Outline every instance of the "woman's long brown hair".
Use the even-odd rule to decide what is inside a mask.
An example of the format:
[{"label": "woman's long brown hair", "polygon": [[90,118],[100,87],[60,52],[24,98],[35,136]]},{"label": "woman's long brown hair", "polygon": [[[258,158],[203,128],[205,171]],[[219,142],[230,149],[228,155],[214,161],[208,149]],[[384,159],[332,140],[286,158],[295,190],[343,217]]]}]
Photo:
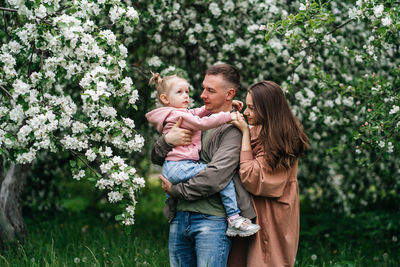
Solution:
[{"label": "woman's long brown hair", "polygon": [[271,81],[263,81],[252,85],[247,89],[252,97],[255,113],[256,121],[261,124],[261,130],[259,139],[264,145],[264,151],[266,160],[273,170],[278,169],[287,169],[291,168],[299,157],[303,155],[305,150],[309,149],[308,138],[303,129],[302,125],[294,115],[290,109],[286,99],[282,90],[277,84]]}]

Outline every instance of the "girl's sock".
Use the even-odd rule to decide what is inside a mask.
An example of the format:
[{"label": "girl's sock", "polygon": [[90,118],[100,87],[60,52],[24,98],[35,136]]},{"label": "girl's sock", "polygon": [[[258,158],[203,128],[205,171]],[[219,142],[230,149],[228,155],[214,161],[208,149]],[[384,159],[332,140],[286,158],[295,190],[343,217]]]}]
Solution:
[{"label": "girl's sock", "polygon": [[228,218],[230,222],[231,222],[238,217],[239,217],[239,214],[234,214],[236,215],[233,215],[229,217]]}]

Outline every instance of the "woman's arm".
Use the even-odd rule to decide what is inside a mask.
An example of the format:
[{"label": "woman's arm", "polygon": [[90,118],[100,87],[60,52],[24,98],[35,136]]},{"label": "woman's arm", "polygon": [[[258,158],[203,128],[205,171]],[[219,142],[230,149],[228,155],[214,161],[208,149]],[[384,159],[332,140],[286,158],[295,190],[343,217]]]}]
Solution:
[{"label": "woman's arm", "polygon": [[242,133],[242,143],[240,157],[240,168],[239,172],[243,185],[247,191],[253,194],[253,195],[269,197],[278,197],[282,195],[287,181],[287,171],[272,171],[268,165],[264,157],[262,156],[254,158],[253,152],[251,146],[251,139],[249,127],[244,119],[242,114],[236,112],[237,116],[236,120],[232,121],[231,123],[240,129]]},{"label": "woman's arm", "polygon": [[254,158],[252,151],[242,151],[240,155],[240,165],[239,174],[245,189],[254,195],[258,196],[271,197],[278,197],[282,196],[285,187],[288,180],[288,171],[284,170],[278,170],[272,171],[265,159],[264,156],[261,156]]},{"label": "woman's arm", "polygon": [[238,112],[234,113],[236,117],[232,119],[232,120],[230,123],[237,127],[242,133],[242,140],[241,151],[252,151],[250,139],[250,132],[249,127],[245,120],[244,119],[242,114]]}]

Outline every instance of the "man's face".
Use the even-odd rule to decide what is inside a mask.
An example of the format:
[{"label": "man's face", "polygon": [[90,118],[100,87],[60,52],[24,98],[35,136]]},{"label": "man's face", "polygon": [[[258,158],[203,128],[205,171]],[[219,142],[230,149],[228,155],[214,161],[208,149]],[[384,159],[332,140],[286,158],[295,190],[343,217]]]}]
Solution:
[{"label": "man's face", "polygon": [[222,111],[226,111],[226,108],[231,105],[232,98],[229,95],[229,90],[230,84],[224,80],[223,75],[206,75],[204,79],[202,84],[204,89],[200,97],[203,99],[206,110],[211,111],[209,112],[216,113]]}]

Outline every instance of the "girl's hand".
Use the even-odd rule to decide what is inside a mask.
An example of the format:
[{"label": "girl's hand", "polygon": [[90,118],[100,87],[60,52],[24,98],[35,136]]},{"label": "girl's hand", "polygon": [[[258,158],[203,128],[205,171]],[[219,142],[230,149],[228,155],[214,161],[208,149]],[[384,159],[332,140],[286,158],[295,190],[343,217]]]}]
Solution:
[{"label": "girl's hand", "polygon": [[238,128],[242,131],[242,133],[249,130],[249,128],[247,123],[244,118],[242,114],[238,112],[234,112],[236,113],[231,113],[233,114],[237,117],[231,121],[232,122],[229,122]]},{"label": "girl's hand", "polygon": [[231,117],[231,122],[237,120],[237,117],[236,112],[232,112],[230,113]]},{"label": "girl's hand", "polygon": [[236,110],[241,111],[243,107],[243,102],[238,100],[233,100],[232,103],[232,107],[238,109]]}]

